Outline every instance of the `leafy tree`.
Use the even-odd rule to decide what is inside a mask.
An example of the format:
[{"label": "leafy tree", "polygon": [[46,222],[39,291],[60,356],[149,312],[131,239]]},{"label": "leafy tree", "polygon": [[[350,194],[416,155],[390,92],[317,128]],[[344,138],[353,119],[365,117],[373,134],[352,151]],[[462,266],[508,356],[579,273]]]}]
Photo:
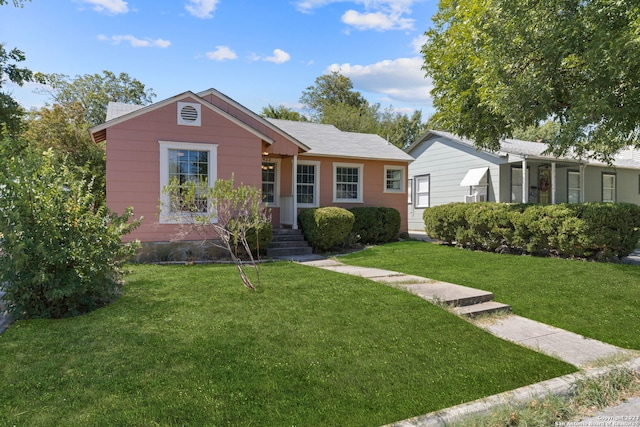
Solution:
[{"label": "leafy tree", "polygon": [[323,122],[322,118],[327,108],[332,106],[341,105],[356,109],[367,108],[369,105],[368,101],[358,92],[353,90],[353,85],[350,79],[336,71],[329,73],[315,79],[315,85],[307,87],[300,98],[300,102],[304,104],[316,121]]},{"label": "leafy tree", "polygon": [[48,74],[37,73],[35,77],[41,83],[49,87],[45,91],[51,98],[53,103],[66,107],[79,103],[85,112],[86,119],[91,127],[105,122],[107,106],[110,101],[142,105],[146,105],[152,102],[155,95],[152,89],[147,89],[143,83],[125,73],[116,74],[106,70],[99,74],[87,74],[70,79],[68,76],[60,74]]},{"label": "leafy tree", "polygon": [[[4,44],[0,44],[0,90],[7,80],[21,86],[26,82],[31,80],[33,75],[31,71],[26,68],[21,68],[16,64],[25,60],[25,56],[23,52],[15,48],[7,52]],[[22,119],[25,113],[18,103],[8,94],[0,91],[0,126],[4,124],[11,135],[16,135],[21,129],[22,123]]]},{"label": "leafy tree", "polygon": [[296,121],[309,121],[306,117],[298,112],[284,106],[285,105],[280,105],[276,107],[268,103],[268,106],[263,108],[260,113],[260,116],[267,118],[287,120]]},{"label": "leafy tree", "polygon": [[3,299],[7,302],[9,311],[16,317],[45,317],[58,318],[81,314],[112,301],[122,292],[120,265],[135,252],[135,244],[121,244],[121,236],[138,227],[139,221],[128,222],[133,212],[129,209],[121,215],[110,212],[96,200],[89,181],[77,179],[77,175],[50,151],[38,152],[27,141],[18,141],[6,138],[0,144],[0,278],[6,293]]},{"label": "leafy tree", "polygon": [[637,53],[640,46],[640,10],[636,0],[483,0],[441,0],[438,12],[433,18],[435,25],[427,34],[428,39],[422,50],[425,60],[424,69],[433,81],[434,87],[432,91],[438,124],[454,133],[473,139],[479,147],[497,149],[500,138],[511,136],[515,129],[526,128],[549,119],[561,125],[559,131],[549,143],[549,150],[558,156],[573,150],[578,155],[607,159],[620,148],[631,144],[640,145],[640,57]]},{"label": "leafy tree", "polygon": [[421,122],[421,112],[416,110],[411,117],[404,114],[395,112],[390,108],[380,111],[380,104],[371,104],[358,92],[353,90],[353,84],[349,78],[335,71],[319,77],[315,81],[315,85],[307,87],[300,99],[310,112],[314,121],[326,124],[332,124],[342,131],[378,134],[400,148],[410,145],[413,140],[423,132],[425,127]]},{"label": "leafy tree", "polygon": [[334,125],[339,129],[346,132],[377,133],[379,127],[378,116],[379,105],[354,106],[342,103],[330,104],[325,106],[320,122],[321,123]]},{"label": "leafy tree", "polygon": [[422,122],[422,112],[419,110],[414,111],[411,116],[401,113],[394,112],[390,107],[381,113],[379,119],[379,129],[376,133],[386,139],[392,144],[402,149],[406,148],[414,141],[427,129],[426,124]]},{"label": "leafy tree", "polygon": [[[19,7],[23,7],[23,6],[26,1],[31,1],[29,0],[13,0],[13,2],[14,6]],[[7,4],[7,0],[0,0],[0,6],[3,5]]]},{"label": "leafy tree", "polygon": [[59,156],[65,159],[67,166],[72,167],[85,179],[92,181],[94,193],[99,200],[105,200],[106,184],[106,164],[104,144],[99,145],[94,143],[91,139],[88,132],[89,124],[86,118],[84,108],[78,103],[72,103],[66,106],[56,104],[52,106],[30,111],[28,115],[27,126],[23,136],[36,150],[43,151],[50,149]]},{"label": "leafy tree", "polygon": [[515,138],[527,141],[543,142],[548,143],[554,141],[560,129],[559,123],[554,121],[547,121],[540,125],[530,126],[524,129],[518,129],[514,130],[513,135]]},{"label": "leafy tree", "polygon": [[188,181],[182,184],[175,178],[163,190],[164,199],[162,203],[169,212],[173,212],[185,225],[184,233],[198,232],[215,246],[225,250],[235,264],[244,285],[251,290],[256,290],[256,286],[252,282],[245,270],[243,261],[238,255],[237,246],[241,246],[249,257],[250,262],[256,273],[258,286],[260,282],[259,269],[254,257],[249,240],[261,240],[256,234],[265,228],[265,224],[270,224],[266,206],[262,203],[262,195],[259,189],[243,185],[235,186],[233,177],[227,180],[218,179],[211,188],[206,181],[198,182]]}]

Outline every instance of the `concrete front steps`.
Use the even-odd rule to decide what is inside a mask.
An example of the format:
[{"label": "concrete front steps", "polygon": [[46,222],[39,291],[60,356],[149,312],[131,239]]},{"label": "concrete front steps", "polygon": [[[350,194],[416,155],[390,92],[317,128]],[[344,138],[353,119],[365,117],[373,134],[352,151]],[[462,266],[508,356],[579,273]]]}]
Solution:
[{"label": "concrete front steps", "polygon": [[309,255],[312,253],[312,249],[304,239],[301,230],[297,229],[291,229],[277,228],[273,230],[273,238],[267,250],[267,257],[271,258],[275,258],[296,256]]},{"label": "concrete front steps", "polygon": [[501,312],[510,313],[512,308],[508,305],[494,301],[494,294],[490,292],[444,282],[433,281],[430,283],[423,283],[404,285],[399,286],[413,293],[432,302],[442,304],[451,307],[453,312],[459,315],[469,317],[475,317],[479,315]]},{"label": "concrete front steps", "polygon": [[421,277],[375,268],[352,266],[346,265],[334,260],[321,260],[304,263],[317,267],[334,271],[363,277],[401,289],[405,290],[433,303],[445,305],[451,307],[454,312],[462,316],[475,317],[479,315],[500,312],[511,312],[511,307],[506,304],[495,302],[493,293],[450,283],[438,281]]}]

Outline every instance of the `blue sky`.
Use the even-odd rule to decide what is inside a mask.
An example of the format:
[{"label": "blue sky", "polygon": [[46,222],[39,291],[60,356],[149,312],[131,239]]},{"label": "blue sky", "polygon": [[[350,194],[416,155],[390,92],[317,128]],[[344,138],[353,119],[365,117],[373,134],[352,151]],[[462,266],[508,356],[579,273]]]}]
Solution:
[{"label": "blue sky", "polygon": [[[355,86],[369,101],[407,113],[421,109],[425,120],[433,111],[429,95],[430,84],[421,68],[423,61],[419,50],[437,7],[437,0],[63,0],[34,0],[17,9],[10,2],[0,8],[0,40],[9,49],[16,47],[25,52],[27,60],[21,64],[34,71],[65,74],[71,76],[99,73],[103,70],[128,73],[156,93],[156,102],[188,90],[196,92],[214,87],[257,113],[266,105],[283,105],[298,110],[300,94],[318,77],[336,69],[351,79]],[[3,89],[11,93],[25,108],[42,106],[47,100],[46,96],[34,93],[35,84],[28,84],[23,87],[5,83]]]}]

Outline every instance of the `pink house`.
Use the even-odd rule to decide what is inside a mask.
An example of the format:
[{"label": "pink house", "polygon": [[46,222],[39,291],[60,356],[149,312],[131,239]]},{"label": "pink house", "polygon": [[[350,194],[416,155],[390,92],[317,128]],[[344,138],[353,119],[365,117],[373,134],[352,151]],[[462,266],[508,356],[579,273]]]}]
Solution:
[{"label": "pink house", "polygon": [[180,230],[174,216],[161,210],[162,189],[175,174],[205,174],[210,183],[233,176],[236,182],[260,187],[271,211],[274,228],[297,228],[297,212],[306,207],[338,206],[347,208],[357,206],[383,206],[398,209],[402,219],[401,231],[407,231],[407,168],[413,158],[377,135],[342,132],[333,126],[312,123],[265,119],[213,88],[196,94],[189,91],[145,107],[115,103],[109,105],[106,123],[89,129],[94,142],[106,141],[107,187],[107,204],[113,211],[120,212],[132,205],[136,217],[144,216],[143,224],[126,239],[137,239],[143,242],[164,242],[172,240]]}]

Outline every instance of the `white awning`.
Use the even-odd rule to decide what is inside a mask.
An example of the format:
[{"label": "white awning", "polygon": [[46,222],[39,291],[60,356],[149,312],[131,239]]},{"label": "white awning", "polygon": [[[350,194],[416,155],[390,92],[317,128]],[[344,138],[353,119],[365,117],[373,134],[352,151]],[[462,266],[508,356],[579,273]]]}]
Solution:
[{"label": "white awning", "polygon": [[471,186],[486,185],[486,174],[489,168],[487,167],[482,167],[480,168],[475,168],[469,169],[467,173],[461,182],[459,186],[466,187]]}]

